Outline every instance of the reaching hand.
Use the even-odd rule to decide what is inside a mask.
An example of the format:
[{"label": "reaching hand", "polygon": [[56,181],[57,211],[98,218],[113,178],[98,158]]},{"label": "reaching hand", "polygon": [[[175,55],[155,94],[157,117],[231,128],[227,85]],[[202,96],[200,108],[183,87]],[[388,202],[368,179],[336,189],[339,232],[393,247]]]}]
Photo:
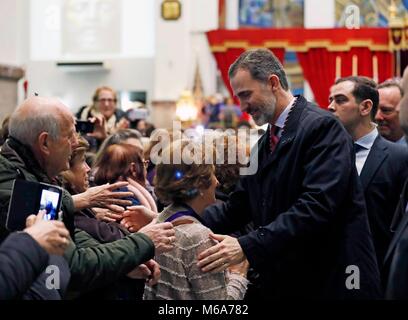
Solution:
[{"label": "reaching hand", "polygon": [[114,205],[109,205],[108,208],[93,208],[91,209],[95,215],[95,217],[99,220],[107,222],[113,222],[120,221],[122,218],[125,210],[123,207]]},{"label": "reaching hand", "polygon": [[161,273],[159,264],[155,261],[151,259],[144,264],[147,266],[151,273],[147,280],[147,284],[150,286],[152,286],[158,283]]},{"label": "reaching hand", "polygon": [[88,189],[84,192],[73,196],[74,203],[76,210],[80,210],[86,208],[92,208],[96,207],[107,208],[112,204],[122,206],[127,206],[132,204],[132,202],[128,200],[123,200],[121,198],[134,196],[132,192],[114,192],[113,190],[123,187],[127,186],[129,184],[126,182],[117,182],[113,184],[106,184],[99,186],[92,187]]},{"label": "reaching hand", "polygon": [[157,217],[157,213],[143,206],[137,206],[127,207],[127,210],[123,214],[123,218],[120,223],[125,226],[130,232],[137,232],[141,228],[150,223],[153,219]]},{"label": "reaching hand", "polygon": [[102,141],[105,140],[108,135],[108,133],[106,129],[106,124],[105,126],[106,121],[104,117],[101,115],[100,115],[89,119],[90,122],[94,123],[94,130],[92,133],[88,133],[87,135],[95,138]]},{"label": "reaching hand", "polygon": [[149,237],[153,242],[155,246],[155,254],[158,255],[165,252],[172,250],[174,246],[175,238],[175,231],[172,224],[169,222],[161,223],[157,223],[157,219],[153,219],[153,221],[144,227],[139,230],[140,233],[143,233]]},{"label": "reaching hand", "polygon": [[27,233],[38,242],[40,246],[44,248],[49,254],[59,255],[63,255],[65,250],[69,243],[69,233],[65,226],[63,222],[59,221],[47,221],[43,220],[45,210],[41,210],[37,215],[31,215],[27,218],[26,222],[27,228],[23,231]]},{"label": "reaching hand", "polygon": [[156,285],[160,277],[160,268],[158,264],[158,263],[153,260],[150,260],[145,263],[140,265],[133,270],[127,274],[127,276],[133,279],[146,279],[146,283],[150,286]]},{"label": "reaching hand", "polygon": [[210,272],[214,273],[219,272],[224,270],[230,266],[241,262],[246,258],[239,243],[237,239],[229,236],[223,235],[217,235],[211,233],[210,236],[213,239],[219,241],[219,243],[204,251],[198,256],[198,267],[200,267],[203,272]]}]

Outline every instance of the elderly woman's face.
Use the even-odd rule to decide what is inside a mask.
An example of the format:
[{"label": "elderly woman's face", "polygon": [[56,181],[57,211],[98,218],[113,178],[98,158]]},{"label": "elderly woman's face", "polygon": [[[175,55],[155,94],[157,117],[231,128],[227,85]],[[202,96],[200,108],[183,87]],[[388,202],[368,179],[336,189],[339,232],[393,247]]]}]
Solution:
[{"label": "elderly woman's face", "polygon": [[90,168],[87,164],[85,160],[85,154],[82,154],[82,155],[76,158],[70,169],[70,174],[68,179],[72,189],[77,193],[81,193],[87,190],[89,186],[88,174],[91,169]]},{"label": "elderly woman's face", "polygon": [[97,107],[100,112],[107,120],[114,114],[116,107],[116,103],[115,96],[113,92],[109,90],[101,90],[99,93],[96,103],[97,103]]}]

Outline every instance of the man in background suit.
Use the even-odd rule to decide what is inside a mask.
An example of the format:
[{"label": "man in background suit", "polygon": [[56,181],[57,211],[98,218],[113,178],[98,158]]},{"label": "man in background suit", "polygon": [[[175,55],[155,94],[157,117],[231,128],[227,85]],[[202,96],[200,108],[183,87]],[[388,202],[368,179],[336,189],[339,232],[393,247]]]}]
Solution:
[{"label": "man in background suit", "polygon": [[380,84],[377,87],[379,94],[379,103],[377,111],[375,115],[375,120],[378,124],[378,131],[384,138],[392,142],[406,146],[407,144],[404,134],[399,122],[399,104],[403,95],[403,90],[397,81],[393,80],[388,80]]},{"label": "man in background suit", "polygon": [[[198,266],[205,272],[218,272],[246,258],[260,276],[260,296],[265,299],[303,298],[310,299],[371,299],[379,297],[379,273],[366,213],[364,197],[355,167],[352,140],[342,126],[332,114],[306,101],[304,97],[291,95],[284,69],[275,56],[267,49],[245,51],[230,68],[229,75],[234,94],[240,99],[242,111],[247,111],[258,125],[269,124],[269,130],[258,140],[258,169],[255,174],[243,176],[227,202],[211,206],[204,211],[203,220],[210,229],[217,233],[228,234],[253,221],[255,229],[237,239],[228,236],[210,235],[220,242],[202,252],[198,258]],[[360,281],[359,290],[347,284],[349,267],[359,269]]]},{"label": "man in background suit", "polygon": [[353,139],[356,155],[356,165],[364,191],[368,216],[378,262],[381,270],[381,266],[392,236],[390,229],[391,222],[405,181],[408,175],[408,152],[407,148],[386,140],[379,134],[376,124],[372,122],[376,113],[379,101],[379,94],[374,81],[365,77],[348,77],[338,79],[331,89],[329,99],[330,103],[329,108],[339,119]]}]

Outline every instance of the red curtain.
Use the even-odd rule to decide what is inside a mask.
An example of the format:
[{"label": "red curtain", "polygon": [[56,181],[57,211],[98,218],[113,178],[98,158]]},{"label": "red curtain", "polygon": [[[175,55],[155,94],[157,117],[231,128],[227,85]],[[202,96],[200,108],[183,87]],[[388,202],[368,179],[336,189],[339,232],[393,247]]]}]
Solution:
[{"label": "red curtain", "polygon": [[378,82],[380,83],[392,77],[393,75],[393,53],[386,51],[373,51],[367,48],[351,48],[351,50],[347,52],[339,52],[335,54],[341,58],[341,77],[350,76],[353,74],[352,65],[353,56],[357,57],[358,64],[357,69],[357,75],[362,76],[366,76],[372,78],[374,77],[373,66],[373,58],[377,56],[378,78]]},{"label": "red curtain", "polygon": [[376,57],[377,55],[379,72],[378,79],[378,83],[380,83],[384,81],[393,77],[394,75],[394,57],[393,53],[386,51],[380,51],[375,53]]},{"label": "red curtain", "polygon": [[367,48],[352,48],[348,51],[342,52],[337,52],[329,51],[324,48],[313,48],[305,52],[297,52],[299,62],[303,70],[304,77],[309,83],[315,97],[316,103],[323,108],[327,108],[328,104],[328,99],[330,88],[335,83],[336,71],[336,57],[341,57],[341,71],[340,76],[344,77],[353,75],[353,56],[357,56],[357,75],[361,76],[374,77],[373,70],[373,57],[376,56],[378,61],[378,83],[382,82],[392,77],[393,73],[393,57],[392,53],[385,51],[372,51]]},{"label": "red curtain", "polygon": [[[336,75],[336,57],[341,57],[341,76],[347,76],[352,75],[352,58],[355,54],[358,58],[358,65],[357,74],[373,77],[373,57],[376,56],[378,60],[378,81],[381,82],[393,76],[393,54],[389,51],[388,34],[388,28],[372,28],[350,29],[343,28],[335,29],[311,29],[289,28],[287,29],[265,29],[259,30],[251,29],[229,30],[215,30],[207,33],[208,40],[224,82],[230,93],[232,94],[228,77],[228,69],[231,63],[245,50],[249,48],[262,47],[270,48],[281,62],[283,61],[285,50],[297,51],[299,62],[303,70],[304,77],[309,83],[314,94],[316,102],[323,108],[327,107],[330,86],[334,83]],[[354,47],[354,43],[359,43],[358,47]]]},{"label": "red curtain", "polygon": [[317,104],[323,108],[328,108],[328,98],[330,87],[334,82],[335,78],[335,67],[336,55],[334,52],[330,52],[324,48],[313,48],[305,52],[298,52],[297,54],[299,62],[303,70],[304,79],[307,79],[312,90]]},{"label": "red curtain", "polygon": [[228,90],[231,96],[232,98],[233,96],[232,89],[229,82],[228,73],[229,66],[237,59],[242,52],[244,52],[244,49],[238,48],[236,49],[230,49],[226,51],[228,52],[214,52],[214,55],[224,83]]}]

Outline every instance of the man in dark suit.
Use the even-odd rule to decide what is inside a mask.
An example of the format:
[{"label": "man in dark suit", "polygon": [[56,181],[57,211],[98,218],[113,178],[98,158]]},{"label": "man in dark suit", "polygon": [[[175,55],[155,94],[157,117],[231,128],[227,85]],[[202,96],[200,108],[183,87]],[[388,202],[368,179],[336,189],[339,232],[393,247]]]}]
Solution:
[{"label": "man in dark suit", "polygon": [[399,83],[394,80],[387,80],[377,86],[379,94],[379,103],[375,118],[375,119],[378,124],[378,131],[385,139],[407,147],[407,142],[399,122],[399,105],[403,95],[403,91]]},{"label": "man in dark suit", "polygon": [[330,90],[329,108],[340,120],[354,141],[356,156],[356,165],[364,191],[368,217],[378,261],[380,268],[392,237],[390,226],[404,182],[408,175],[408,152],[407,148],[384,139],[379,133],[376,125],[373,121],[379,104],[379,93],[373,80],[365,77],[353,77],[339,78]]},{"label": "man in dark suit", "polygon": [[[368,224],[363,193],[355,167],[352,141],[342,126],[333,115],[308,102],[301,96],[294,97],[289,90],[285,72],[279,61],[268,49],[245,51],[230,68],[229,75],[234,94],[240,99],[242,111],[247,111],[258,125],[269,123],[268,132],[259,139],[255,153],[258,161],[257,173],[242,178],[227,202],[209,207],[204,213],[203,218],[207,226],[217,233],[229,234],[253,220],[255,230],[236,239],[228,236],[210,235],[220,242],[201,253],[198,264],[204,272],[217,272],[247,258],[251,266],[259,273],[261,286],[259,295],[267,299],[292,297],[325,299],[376,298],[380,297],[380,283],[377,263]],[[351,269],[357,272],[356,282],[350,281]]]},{"label": "man in dark suit", "polygon": [[[387,299],[408,299],[408,216],[407,212],[408,194],[408,180],[407,180],[401,193],[398,205],[392,222],[391,229],[395,231],[384,260],[384,272],[387,276],[387,285],[385,295]],[[408,134],[408,66],[404,72],[402,86],[404,94],[399,106],[400,111],[399,116],[400,123],[406,138]]]}]

